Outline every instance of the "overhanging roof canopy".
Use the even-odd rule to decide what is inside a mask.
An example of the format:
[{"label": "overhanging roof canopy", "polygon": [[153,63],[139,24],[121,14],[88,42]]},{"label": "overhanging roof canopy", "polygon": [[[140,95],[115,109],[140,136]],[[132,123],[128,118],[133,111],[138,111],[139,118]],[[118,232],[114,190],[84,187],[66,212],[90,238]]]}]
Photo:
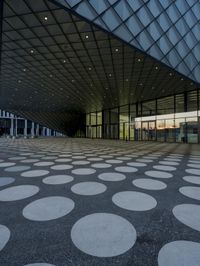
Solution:
[{"label": "overhanging roof canopy", "polygon": [[[2,47],[1,78],[1,91],[0,104],[1,108],[15,112],[57,129],[65,129],[66,121],[76,119],[78,113],[94,111],[134,102],[141,101],[194,89],[198,84],[193,80],[177,72],[145,53],[126,43],[109,32],[101,29],[87,19],[81,17],[69,8],[69,4],[76,3],[76,7],[83,2],[92,3],[99,1],[62,1],[62,5],[68,3],[68,8],[56,4],[56,1],[40,0],[4,0]],[[109,1],[102,1],[109,7],[113,7]],[[85,6],[81,6],[78,10],[83,10]],[[116,3],[122,1],[111,1]]]}]

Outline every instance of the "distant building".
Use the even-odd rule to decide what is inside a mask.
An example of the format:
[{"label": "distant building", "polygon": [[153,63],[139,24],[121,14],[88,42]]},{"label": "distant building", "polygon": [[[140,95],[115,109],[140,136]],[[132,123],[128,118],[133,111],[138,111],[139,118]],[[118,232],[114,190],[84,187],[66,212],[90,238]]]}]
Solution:
[{"label": "distant building", "polygon": [[0,137],[3,136],[7,136],[14,137],[12,136],[19,137],[29,137],[48,136],[61,136],[62,134],[56,131],[43,126],[39,124],[23,118],[17,116],[13,114],[0,109]]}]

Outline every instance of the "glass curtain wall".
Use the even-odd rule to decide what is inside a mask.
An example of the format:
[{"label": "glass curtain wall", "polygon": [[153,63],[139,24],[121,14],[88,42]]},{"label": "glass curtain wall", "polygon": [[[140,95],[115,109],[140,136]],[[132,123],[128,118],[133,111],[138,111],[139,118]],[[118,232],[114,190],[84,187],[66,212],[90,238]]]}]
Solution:
[{"label": "glass curtain wall", "polygon": [[200,143],[200,95],[199,90],[197,90],[162,98],[123,106],[121,106],[116,108],[88,114],[86,115],[87,133],[87,137],[94,138],[102,138],[128,140],[137,140],[150,141],[155,140],[163,142],[194,143]]}]

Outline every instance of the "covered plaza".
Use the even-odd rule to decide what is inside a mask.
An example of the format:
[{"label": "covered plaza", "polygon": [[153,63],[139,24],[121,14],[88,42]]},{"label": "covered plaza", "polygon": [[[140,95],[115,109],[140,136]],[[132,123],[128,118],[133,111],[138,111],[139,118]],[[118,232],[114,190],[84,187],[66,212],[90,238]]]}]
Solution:
[{"label": "covered plaza", "polygon": [[200,64],[200,4],[199,0],[62,0],[1,0],[0,5],[0,104],[1,113],[0,126],[11,138],[0,137],[0,266],[185,266],[200,266]]}]

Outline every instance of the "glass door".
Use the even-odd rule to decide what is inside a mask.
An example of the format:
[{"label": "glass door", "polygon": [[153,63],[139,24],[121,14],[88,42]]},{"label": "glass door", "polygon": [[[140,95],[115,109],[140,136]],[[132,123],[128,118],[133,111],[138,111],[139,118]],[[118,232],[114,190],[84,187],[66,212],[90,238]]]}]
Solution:
[{"label": "glass door", "polygon": [[146,122],[142,122],[142,132],[141,130],[142,137],[141,135],[142,139],[142,140],[147,141],[155,140],[156,138],[156,132],[155,121],[144,121]]}]

